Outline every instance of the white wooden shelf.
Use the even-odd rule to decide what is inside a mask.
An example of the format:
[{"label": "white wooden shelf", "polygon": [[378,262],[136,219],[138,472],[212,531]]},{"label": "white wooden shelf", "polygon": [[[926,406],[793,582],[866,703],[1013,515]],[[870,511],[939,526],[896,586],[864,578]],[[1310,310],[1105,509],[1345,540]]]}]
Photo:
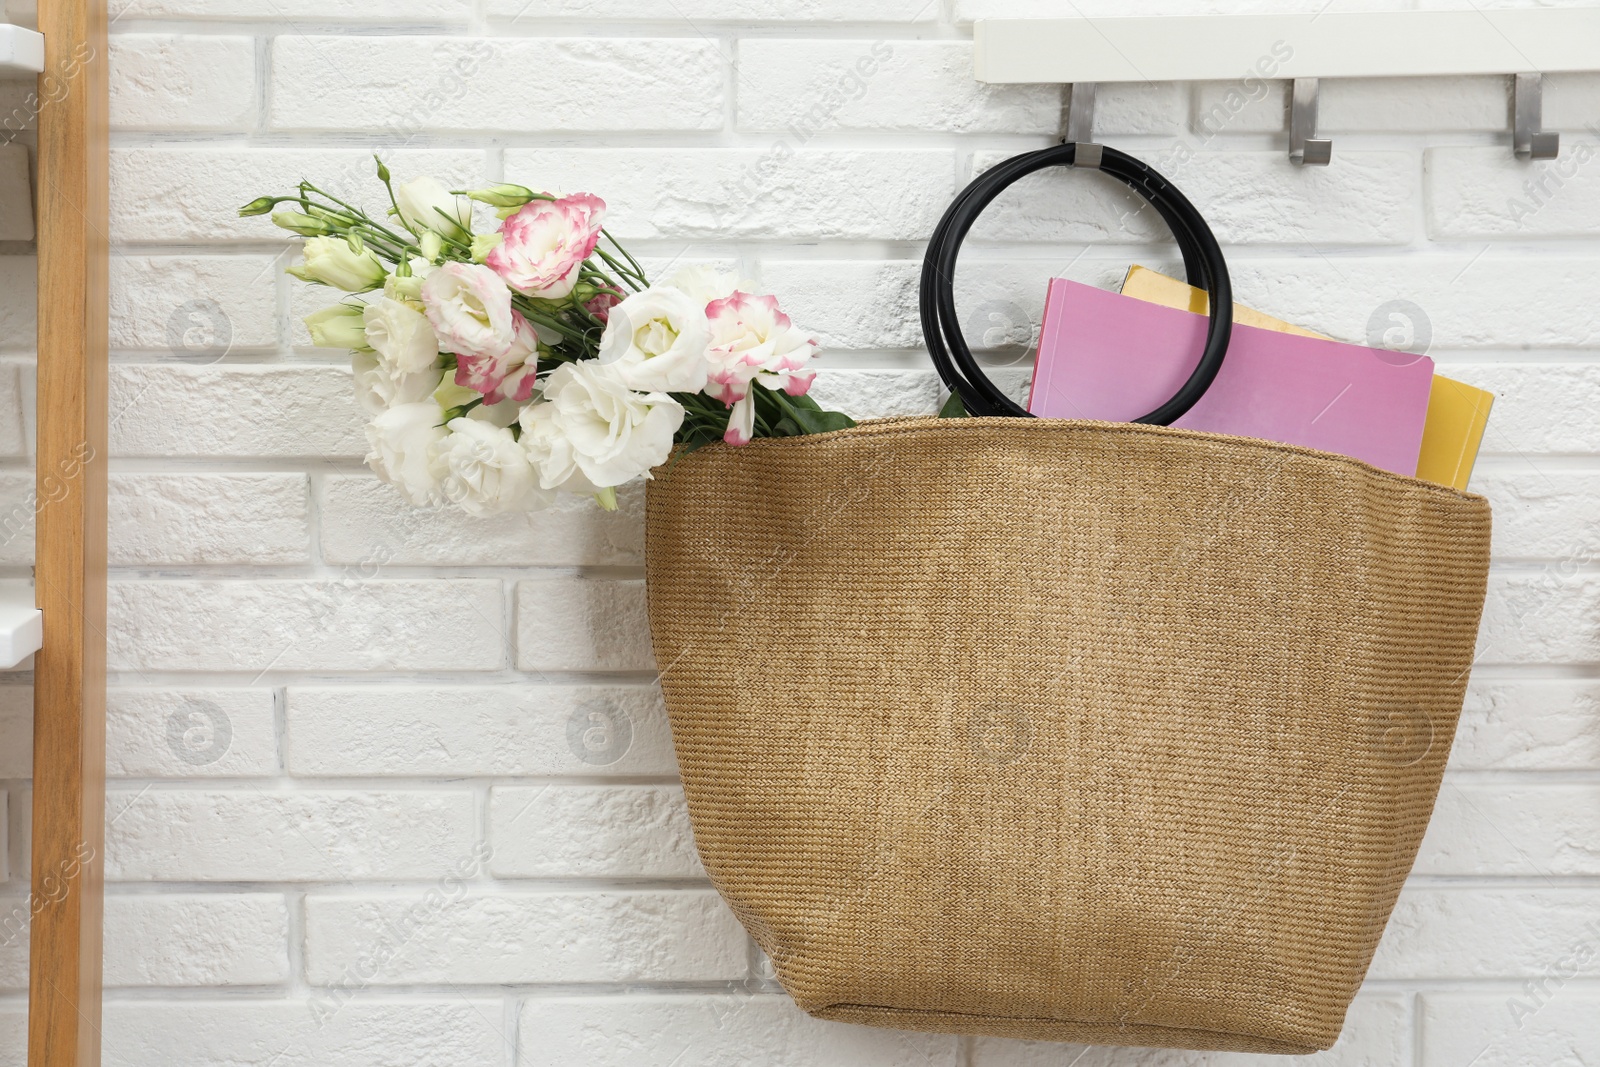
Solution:
[{"label": "white wooden shelf", "polygon": [[39,32],[11,24],[0,23],[0,77],[12,77],[36,75],[44,71],[44,36]]},{"label": "white wooden shelf", "polygon": [[1460,10],[1192,16],[1102,17],[979,20],[974,24],[976,72],[979,81],[998,83],[1053,83],[1191,80],[1236,80],[1250,75],[1283,79],[1314,78],[1544,73],[1600,69],[1600,7],[1491,9],[1474,6]]},{"label": "white wooden shelf", "polygon": [[42,642],[42,614],[35,606],[35,597],[32,583],[25,580],[0,580],[0,670],[14,668],[40,649]]}]

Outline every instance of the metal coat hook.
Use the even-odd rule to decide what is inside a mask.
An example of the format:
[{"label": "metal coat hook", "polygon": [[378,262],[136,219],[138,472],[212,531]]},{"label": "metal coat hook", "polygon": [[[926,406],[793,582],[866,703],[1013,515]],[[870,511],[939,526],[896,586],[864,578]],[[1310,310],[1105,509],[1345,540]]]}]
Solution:
[{"label": "metal coat hook", "polygon": [[1096,96],[1096,82],[1079,82],[1063,85],[1062,120],[1062,143],[1073,142],[1087,143],[1093,141],[1092,131]]},{"label": "metal coat hook", "polygon": [[1519,73],[1514,76],[1513,99],[1513,145],[1515,157],[1524,160],[1556,159],[1559,151],[1559,133],[1542,131],[1542,73]]},{"label": "metal coat hook", "polygon": [[1290,160],[1297,165],[1328,165],[1331,159],[1331,139],[1314,137],[1317,118],[1319,78],[1294,78],[1293,83],[1290,123]]},{"label": "metal coat hook", "polygon": [[1096,91],[1096,82],[1080,82],[1063,85],[1062,126],[1062,144],[1073,143],[1078,146],[1071,166],[1086,168],[1100,168],[1102,160],[1102,146],[1093,142],[1093,119]]},{"label": "metal coat hook", "polygon": [[[1542,160],[1558,158],[1559,132],[1542,131],[1542,73],[1519,73],[1513,77],[1514,154],[1521,160]],[[1293,82],[1290,121],[1290,159],[1294,164],[1323,166],[1331,163],[1332,139],[1315,137],[1318,114],[1319,78],[1294,78]],[[1092,146],[1097,82],[1075,82],[1062,85],[1061,142]],[[1073,165],[1094,167],[1099,164],[1098,153],[1087,152]]]}]

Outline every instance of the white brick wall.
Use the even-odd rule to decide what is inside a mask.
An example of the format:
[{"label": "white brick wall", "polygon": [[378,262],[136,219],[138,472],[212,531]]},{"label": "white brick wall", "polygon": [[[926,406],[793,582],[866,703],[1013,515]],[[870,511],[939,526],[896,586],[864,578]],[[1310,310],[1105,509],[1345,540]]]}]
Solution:
[{"label": "white brick wall", "polygon": [[956,1042],[944,1037],[837,1025],[810,1019],[781,996],[747,995],[567,997],[527,1001],[520,1018],[522,1033],[528,1036],[516,1067],[673,1067],[687,1062],[708,1067],[737,1067],[758,1062],[764,1067],[955,1067],[962,1062]]},{"label": "white brick wall", "polygon": [[[199,987],[280,985],[289,979],[287,948],[288,911],[282,894],[200,894],[167,892],[160,895],[125,895],[108,897],[106,909],[105,983],[112,987]],[[27,945],[24,938],[0,946],[0,991],[27,990]],[[8,912],[22,903],[22,897],[2,901]]]},{"label": "white brick wall", "polygon": [[[528,893],[502,888],[494,894],[449,901],[433,911],[408,898],[312,894],[306,898],[307,978],[315,985],[335,984],[347,971],[369,974],[373,985],[692,982],[736,981],[748,972],[745,933],[713,891],[706,889],[663,891],[594,891]],[[415,930],[380,961],[364,971],[362,961],[391,930],[412,928],[404,924],[416,914]]]},{"label": "white brick wall", "polygon": [[[275,43],[270,77],[268,125],[274,130],[348,130],[352,114],[361,114],[377,128],[408,133],[415,129],[457,133],[473,130],[504,132],[588,130],[714,130],[724,125],[722,58],[714,41],[696,38],[602,40],[586,39],[502,39],[406,36],[402,37],[283,37]],[[342,72],[335,82],[325,76],[330,67]],[[605,78],[597,94],[596,78]]]},{"label": "white brick wall", "polygon": [[[397,174],[593,189],[611,204],[610,224],[653,267],[716,260],[770,286],[828,348],[817,397],[861,416],[930,411],[940,400],[915,313],[921,243],[956,190],[990,162],[1049,141],[1061,100],[1054,86],[981,87],[970,78],[972,19],[1058,12],[1051,0],[113,0],[112,444],[106,1062],[121,1067],[228,1064],[262,1067],[1067,1067],[1265,1067],[1267,1057],[1067,1047],[882,1031],[812,1021],[784,998],[709,885],[694,853],[644,627],[642,493],[629,488],[613,515],[582,506],[482,523],[407,508],[360,466],[366,446],[342,356],[310,347],[299,317],[326,301],[283,276],[289,245],[264,220],[237,220],[236,206],[307,176],[379,208],[370,155],[380,150]],[[1286,162],[1284,83],[1241,101],[1234,83],[1101,86],[1096,130],[1170,173],[1224,239],[1239,298],[1271,313],[1359,342],[1405,316],[1449,374],[1499,394],[1474,485],[1495,503],[1495,570],[1475,674],[1436,818],[1339,1046],[1311,1060],[1324,1067],[1513,1067],[1592,1063],[1600,1045],[1600,244],[1600,75],[1550,77],[1545,120],[1564,134],[1562,159],[1528,166],[1511,159],[1504,78],[1346,80],[1324,83],[1321,126],[1337,139],[1332,167],[1297,170]],[[1112,287],[1132,259],[1172,270],[1175,256],[1154,214],[1092,174],[1044,174],[1000,200],[977,228],[956,283],[968,335],[1015,361],[1053,273]],[[0,254],[0,516],[28,507],[34,260]],[[31,715],[26,673],[0,674],[0,916],[20,905],[27,887]],[[21,1063],[26,937],[0,940],[0,1067]],[[1319,9],[1325,0],[1077,0],[1084,14]],[[26,574],[33,538],[0,532],[0,578]]]}]

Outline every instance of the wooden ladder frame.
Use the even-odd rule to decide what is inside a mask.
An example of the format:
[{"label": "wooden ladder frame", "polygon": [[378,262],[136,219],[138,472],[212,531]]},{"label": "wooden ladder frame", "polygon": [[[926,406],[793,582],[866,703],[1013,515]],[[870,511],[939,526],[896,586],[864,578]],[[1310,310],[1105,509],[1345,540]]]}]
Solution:
[{"label": "wooden ladder frame", "polygon": [[37,432],[35,589],[43,617],[43,647],[35,656],[28,1066],[33,1067],[98,1067],[100,1056],[105,779],[106,535],[108,326],[108,65],[106,0],[38,0],[38,25],[45,38],[45,70],[39,80],[37,228],[38,259]]}]

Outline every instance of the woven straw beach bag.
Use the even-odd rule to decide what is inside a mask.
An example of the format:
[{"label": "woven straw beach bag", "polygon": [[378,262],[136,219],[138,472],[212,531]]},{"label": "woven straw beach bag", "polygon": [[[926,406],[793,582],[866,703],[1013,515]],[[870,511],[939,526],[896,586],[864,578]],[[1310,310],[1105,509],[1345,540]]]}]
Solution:
[{"label": "woven straw beach bag", "polygon": [[647,570],[652,637],[698,848],[711,879],[802,1008],[822,1018],[908,1029],[1093,1043],[1303,1053],[1330,1046],[1366,970],[1428,822],[1461,705],[1485,590],[1490,516],[1483,498],[1376,470],[1356,460],[1263,441],[1130,424],[1056,420],[906,418],[820,435],[705,447],[660,467],[648,491]]},{"label": "woven straw beach bag", "polygon": [[1047,166],[1093,167],[1123,181],[1172,224],[1190,274],[1211,296],[1206,346],[1176,396],[1135,424],[1006,417],[885,419],[838,432],[681,452],[658,470],[647,494],[646,565],[653,644],[698,849],[711,879],[801,1008],[822,1018],[906,1029],[1106,1044],[1304,1054],[1332,1045],[1370,962],[1429,820],[1464,695],[1485,593],[1491,513],[1484,498],[1380,470],[1346,457],[1260,440],[1168,428],[1215,380],[1230,338],[1232,298],[1225,261],[1209,228],[1183,195],[1144,163],[1107,147],[1064,144],[999,163],[962,192],[934,232],[924,264],[921,307],[930,356],[968,412],[1027,415],[986,377],[959,335],[951,287],[960,241],[984,206],[1009,184]]}]

